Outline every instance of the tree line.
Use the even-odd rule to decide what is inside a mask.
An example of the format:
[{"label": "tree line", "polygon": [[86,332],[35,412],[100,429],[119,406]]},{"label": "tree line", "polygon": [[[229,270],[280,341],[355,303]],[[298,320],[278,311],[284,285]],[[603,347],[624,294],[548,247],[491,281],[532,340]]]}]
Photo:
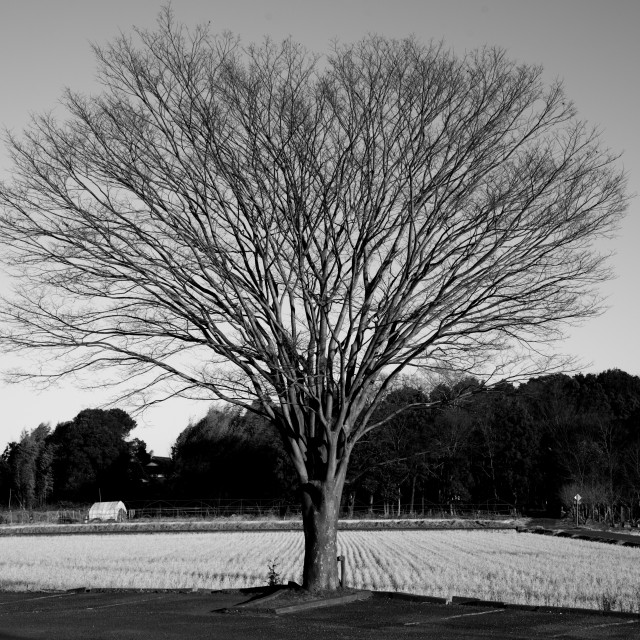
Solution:
[{"label": "tree line", "polygon": [[120,499],[115,496],[129,494],[142,484],[145,475],[144,466],[150,459],[145,443],[137,438],[127,439],[137,422],[121,409],[87,409],[80,412],[73,420],[60,423],[52,430],[48,424],[41,424],[30,431],[24,430],[19,440],[8,444],[0,458],[0,485],[3,507],[31,509],[54,503],[82,503],[98,501],[103,495],[105,499]]},{"label": "tree line", "polygon": [[581,495],[583,514],[596,519],[613,519],[616,508],[624,506],[637,517],[640,511],[640,379],[618,370],[610,370],[599,374],[557,375],[539,377],[519,386],[505,384],[488,391],[475,393],[478,383],[470,379],[458,384],[465,389],[441,386],[429,393],[405,387],[390,393],[379,410],[391,414],[404,405],[425,403],[395,416],[385,428],[372,434],[355,453],[346,498],[352,502],[382,500],[392,509],[394,503],[414,512],[425,499],[429,503],[507,503],[520,512],[545,512],[553,516],[572,509],[575,495]]},{"label": "tree line", "polygon": [[[376,419],[387,423],[369,433],[355,449],[343,496],[343,509],[351,513],[383,508],[387,514],[422,512],[435,504],[454,508],[465,503],[507,505],[519,512],[558,514],[573,507],[575,494],[582,496],[583,514],[596,519],[613,519],[622,505],[632,518],[640,514],[640,378],[615,369],[596,374],[542,376],[520,385],[504,384],[487,391],[473,378],[427,390],[403,383],[389,393],[377,409]],[[152,458],[143,440],[127,439],[136,422],[122,410],[85,410],[53,429],[42,424],[7,446],[0,460],[0,487],[5,505],[10,495],[15,507],[31,508],[60,501],[93,502],[103,495],[107,499],[277,499],[289,504],[297,502],[296,477],[281,439],[269,421],[235,406],[212,407],[204,418],[186,427],[176,439],[163,481],[149,476],[147,465]]]}]

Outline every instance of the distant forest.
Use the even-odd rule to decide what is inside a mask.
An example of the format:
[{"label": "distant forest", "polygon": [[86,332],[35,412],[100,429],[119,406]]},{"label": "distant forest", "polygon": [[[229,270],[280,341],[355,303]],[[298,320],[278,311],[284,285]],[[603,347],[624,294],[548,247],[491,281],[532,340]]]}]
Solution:
[{"label": "distant forest", "polygon": [[[383,505],[389,514],[423,511],[426,504],[507,504],[520,513],[560,514],[562,509],[570,509],[575,495],[580,493],[585,516],[611,519],[624,506],[632,518],[640,516],[640,378],[615,369],[598,374],[541,376],[517,387],[506,384],[485,391],[472,379],[462,380],[452,387],[443,384],[428,392],[407,385],[393,390],[378,408],[378,418],[391,417],[385,426],[371,432],[355,449],[343,498],[344,509],[366,510],[367,505]],[[143,440],[128,438],[136,422],[123,410],[83,410],[71,421],[58,424],[54,429],[42,424],[7,446],[0,459],[0,508],[29,509],[56,504],[78,504],[101,500],[214,499],[272,499],[294,504],[297,500],[295,476],[279,438],[271,425],[253,414],[229,407],[211,409],[203,419],[186,427],[173,445],[171,458],[161,459],[162,473],[153,472],[155,464]]]}]

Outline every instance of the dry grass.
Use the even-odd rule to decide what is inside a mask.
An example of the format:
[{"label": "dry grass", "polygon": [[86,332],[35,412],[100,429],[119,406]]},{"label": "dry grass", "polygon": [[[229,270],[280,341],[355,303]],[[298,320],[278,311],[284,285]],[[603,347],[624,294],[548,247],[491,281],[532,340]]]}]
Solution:
[{"label": "dry grass", "polygon": [[439,531],[423,532],[406,531],[400,535],[396,532],[343,532],[342,548],[351,560],[353,584],[358,587],[384,590],[389,589],[445,597],[455,595],[533,605],[562,606],[600,609],[604,598],[611,602],[615,601],[614,609],[640,612],[640,549],[605,545],[595,542],[546,537],[505,531],[488,532],[480,531]]},{"label": "dry grass", "polygon": [[[521,534],[510,531],[345,531],[339,533],[339,551],[347,556],[347,582],[350,587],[400,591],[439,596],[460,595],[527,604],[597,608],[610,607],[617,610],[640,611],[640,549],[604,545],[592,542]],[[0,588],[7,590],[67,589],[80,587],[145,588],[195,588],[218,589],[257,586],[267,583],[269,566],[275,561],[282,580],[301,580],[303,538],[300,532],[256,531],[252,532],[180,533],[175,534],[40,536],[3,538],[0,550]]]}]

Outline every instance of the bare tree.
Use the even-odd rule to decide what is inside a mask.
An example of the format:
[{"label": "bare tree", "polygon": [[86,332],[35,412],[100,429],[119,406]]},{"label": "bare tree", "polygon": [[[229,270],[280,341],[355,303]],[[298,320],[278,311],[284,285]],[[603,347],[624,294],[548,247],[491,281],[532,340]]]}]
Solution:
[{"label": "bare tree", "polygon": [[13,181],[0,189],[3,212],[0,229],[18,284],[2,310],[4,346],[55,351],[42,375],[101,372],[112,366],[135,391],[159,384],[174,394],[204,393],[258,411],[276,424],[300,479],[305,537],[304,587],[337,588],[336,533],[339,504],[350,453],[357,440],[375,426],[369,418],[395,376],[418,362],[425,370],[458,369],[477,374],[516,347],[537,346],[558,335],[563,324],[596,312],[594,285],[607,275],[603,259],[592,247],[592,240],[611,231],[625,209],[624,179],[596,133],[578,120],[558,81],[546,86],[539,67],[513,64],[501,50],[486,48],[458,58],[440,45],[372,36],[352,45],[335,44],[327,57],[317,57],[290,41],[242,48],[236,39],[178,25],[166,9],[155,32],[139,31],[95,52],[103,92],[91,97],[65,92],[66,120],[37,116],[22,137],[7,136],[14,162]]}]

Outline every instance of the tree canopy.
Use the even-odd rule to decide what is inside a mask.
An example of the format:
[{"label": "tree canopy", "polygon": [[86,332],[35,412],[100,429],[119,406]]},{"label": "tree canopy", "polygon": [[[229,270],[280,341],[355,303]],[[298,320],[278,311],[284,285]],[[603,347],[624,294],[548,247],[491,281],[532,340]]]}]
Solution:
[{"label": "tree canopy", "polygon": [[16,503],[27,509],[44,504],[51,495],[53,479],[51,466],[54,452],[50,442],[50,429],[48,425],[42,424],[31,431],[23,430],[19,441],[9,443],[2,455],[2,461],[0,465],[0,487],[10,489],[13,493]]},{"label": "tree canopy", "polygon": [[235,37],[180,26],[167,8],[160,16],[158,29],[121,37],[105,48],[94,47],[102,92],[92,97],[66,91],[64,120],[37,115],[23,137],[8,136],[14,165],[12,182],[0,187],[0,235],[21,284],[0,311],[4,346],[55,349],[54,374],[121,368],[118,378],[137,390],[164,384],[165,393],[211,394],[262,414],[277,426],[303,487],[306,534],[305,586],[335,588],[338,572],[325,561],[335,555],[336,496],[340,496],[353,444],[373,427],[372,414],[394,378],[408,366],[485,372],[514,362],[513,349],[557,337],[564,323],[591,315],[598,308],[594,286],[607,275],[604,257],[592,249],[593,240],[612,231],[625,209],[624,178],[594,130],[579,120],[559,81],[545,85],[541,68],[510,61],[504,51],[487,47],[458,57],[441,45],[371,36],[354,44],[337,44],[322,58],[289,40],[242,47]]},{"label": "tree canopy", "polygon": [[180,433],[172,449],[173,466],[172,493],[177,496],[189,498],[203,497],[259,499],[268,498],[293,499],[294,478],[293,470],[273,425],[264,419],[249,412],[240,411],[237,407],[229,406],[225,409],[211,408],[207,415],[199,421],[190,425]]},{"label": "tree canopy", "polygon": [[98,501],[99,496],[115,498],[122,489],[127,487],[128,471],[131,461],[131,451],[125,439],[137,423],[125,412],[119,409],[87,409],[82,411],[71,421],[58,424],[51,435],[50,442],[55,449],[55,457],[53,466],[55,495],[59,499],[91,501]]},{"label": "tree canopy", "polygon": [[41,507],[48,502],[95,502],[101,496],[114,499],[133,498],[139,493],[144,480],[142,464],[149,461],[145,443],[137,439],[125,440],[136,423],[127,413],[119,409],[84,409],[73,420],[60,423],[53,430],[44,423],[30,431],[24,430],[18,442],[10,442],[0,458],[0,486],[3,504],[9,492],[14,503],[25,509]]}]

